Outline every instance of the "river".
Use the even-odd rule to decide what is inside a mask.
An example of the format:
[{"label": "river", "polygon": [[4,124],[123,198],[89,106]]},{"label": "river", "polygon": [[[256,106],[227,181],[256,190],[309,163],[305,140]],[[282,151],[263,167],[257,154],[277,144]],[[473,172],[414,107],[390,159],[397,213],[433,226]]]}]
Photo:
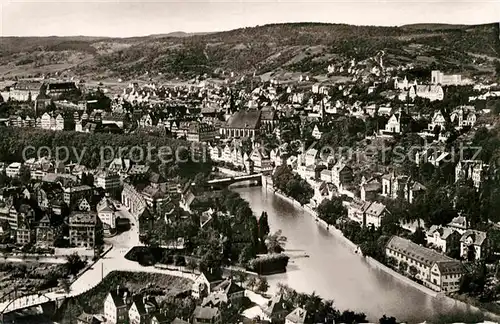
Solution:
[{"label": "river", "polygon": [[315,293],[326,299],[333,299],[337,308],[341,310],[347,309],[364,312],[370,321],[377,322],[382,315],[394,316],[399,320],[413,323],[431,319],[440,314],[465,312],[467,308],[445,298],[431,296],[398,280],[389,274],[370,265],[340,238],[317,224],[307,212],[261,187],[240,187],[233,189],[249,202],[255,215],[259,215],[265,210],[268,214],[271,231],[281,230],[288,239],[286,246],[287,253],[306,253],[309,258],[292,258],[284,274],[268,276],[269,284],[274,287],[280,282],[286,284],[300,292]]}]

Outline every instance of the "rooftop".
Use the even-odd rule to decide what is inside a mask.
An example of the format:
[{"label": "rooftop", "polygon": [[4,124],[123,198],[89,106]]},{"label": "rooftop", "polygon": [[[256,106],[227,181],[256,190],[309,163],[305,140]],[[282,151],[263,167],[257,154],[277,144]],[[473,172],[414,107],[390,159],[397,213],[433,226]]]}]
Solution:
[{"label": "rooftop", "polygon": [[429,267],[431,267],[435,262],[448,261],[454,261],[453,259],[447,256],[441,254],[435,251],[421,246],[411,241],[397,236],[393,236],[387,244],[387,248],[400,253],[414,260],[422,263]]},{"label": "rooftop", "polygon": [[227,123],[227,128],[246,129],[257,129],[258,127],[261,112],[258,110],[239,110],[230,117]]},{"label": "rooftop", "polygon": [[218,315],[219,314],[219,310],[216,308],[209,307],[205,307],[197,306],[193,314],[193,316],[197,319],[208,319],[206,320],[212,319]]}]

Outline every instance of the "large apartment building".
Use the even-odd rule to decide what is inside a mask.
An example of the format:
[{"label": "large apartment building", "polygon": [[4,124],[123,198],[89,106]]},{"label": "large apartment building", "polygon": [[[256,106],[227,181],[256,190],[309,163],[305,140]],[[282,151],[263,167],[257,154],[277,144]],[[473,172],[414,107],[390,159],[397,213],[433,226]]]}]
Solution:
[{"label": "large apartment building", "polygon": [[411,268],[416,269],[416,279],[421,280],[425,286],[439,292],[450,292],[459,291],[460,283],[464,270],[460,261],[454,259],[430,249],[421,246],[409,240],[397,236],[393,236],[386,245],[386,257],[392,257],[400,264],[404,262],[407,266],[407,272],[411,273]]},{"label": "large apartment building", "polygon": [[100,221],[96,213],[90,212],[77,212],[70,215],[69,220],[69,229],[70,245],[77,247],[93,248],[102,232],[102,226]]}]

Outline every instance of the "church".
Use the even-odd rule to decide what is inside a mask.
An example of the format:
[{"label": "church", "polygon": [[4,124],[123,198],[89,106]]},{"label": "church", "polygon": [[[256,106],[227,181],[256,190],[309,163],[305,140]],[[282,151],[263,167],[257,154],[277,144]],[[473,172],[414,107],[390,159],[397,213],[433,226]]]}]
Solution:
[{"label": "church", "polygon": [[250,109],[246,110],[240,110],[231,115],[225,124],[221,125],[220,132],[221,135],[228,138],[235,137],[248,137],[254,139],[258,133],[259,134],[261,127],[261,111],[257,109]]}]

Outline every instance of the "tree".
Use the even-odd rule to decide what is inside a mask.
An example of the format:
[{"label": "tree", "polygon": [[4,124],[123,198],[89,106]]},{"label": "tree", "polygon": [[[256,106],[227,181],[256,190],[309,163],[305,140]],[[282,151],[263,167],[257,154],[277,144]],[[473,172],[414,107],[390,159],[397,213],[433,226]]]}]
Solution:
[{"label": "tree", "polygon": [[366,315],[363,313],[357,313],[349,310],[345,310],[345,311],[338,315],[336,319],[335,320],[336,324],[337,322],[344,323],[366,323]]},{"label": "tree", "polygon": [[94,178],[92,174],[90,173],[83,173],[82,176],[81,184],[83,185],[87,185],[92,186],[94,185]]},{"label": "tree", "polygon": [[264,293],[269,289],[269,285],[267,279],[264,277],[260,277],[257,283],[255,288],[257,292],[260,292]]},{"label": "tree", "polygon": [[408,263],[402,260],[402,261],[399,262],[399,270],[403,273],[407,271],[408,267]]},{"label": "tree", "polygon": [[199,233],[196,239],[198,242],[198,246],[195,254],[200,258],[199,266],[201,272],[208,269],[217,269],[221,268],[223,255],[222,254],[222,245],[221,236],[218,232],[213,229],[207,229],[209,230],[204,230]]},{"label": "tree", "polygon": [[192,271],[193,272],[198,266],[198,264],[194,258],[189,258],[186,265],[186,268]]},{"label": "tree", "polygon": [[281,191],[287,195],[293,198],[303,205],[308,203],[313,196],[314,195],[314,191],[308,182],[300,177],[299,175],[293,173],[291,169],[288,165],[284,165],[277,167],[272,177],[274,185]]},{"label": "tree", "polygon": [[5,171],[6,170],[0,170],[0,187],[3,187],[8,185],[10,181],[10,180]]},{"label": "tree", "polygon": [[268,216],[267,212],[263,211],[258,221],[259,231],[259,236],[262,241],[269,233],[270,231],[270,228],[268,222]]},{"label": "tree", "polygon": [[20,168],[19,171],[19,178],[22,184],[27,184],[30,182],[31,178],[31,174],[30,170],[27,166],[23,164]]},{"label": "tree", "polygon": [[398,266],[398,262],[396,258],[392,257],[387,257],[386,262],[386,264],[392,267],[396,267]]},{"label": "tree", "polygon": [[249,276],[246,272],[242,271],[237,271],[235,276],[237,280],[240,284],[241,285],[246,281]]},{"label": "tree", "polygon": [[244,266],[254,257],[254,253],[252,251],[252,247],[250,244],[246,244],[239,255],[238,262],[240,265]]},{"label": "tree", "polygon": [[194,179],[193,183],[194,182],[196,186],[201,186],[205,184],[207,180],[207,176],[203,173],[200,172],[195,175]]},{"label": "tree", "polygon": [[426,235],[422,228],[420,227],[418,227],[414,233],[410,237],[413,242],[420,245],[425,246],[426,244]]},{"label": "tree", "polygon": [[395,317],[388,317],[384,314],[382,318],[379,319],[379,324],[397,324],[397,321]]},{"label": "tree", "polygon": [[334,196],[331,200],[327,199],[323,200],[317,208],[316,210],[318,214],[319,218],[325,221],[329,224],[336,224],[336,221],[347,216],[347,212],[346,208],[342,204],[342,199]]},{"label": "tree", "polygon": [[247,287],[252,290],[256,287],[257,283],[257,281],[256,277],[252,276],[248,278],[247,283]]},{"label": "tree", "polygon": [[76,252],[72,254],[67,256],[66,257],[66,267],[69,274],[74,275],[78,274],[78,273],[85,265],[85,263],[77,253]]},{"label": "tree", "polygon": [[268,235],[265,240],[265,242],[268,252],[273,253],[280,253],[284,251],[284,247],[287,241],[286,237],[282,235],[282,231],[278,230],[273,234]]},{"label": "tree", "polygon": [[409,268],[409,272],[412,277],[416,277],[416,275],[417,275],[419,271],[418,270],[415,266],[411,265]]},{"label": "tree", "polygon": [[60,279],[60,285],[66,294],[69,294],[71,290],[71,285],[69,281],[65,278],[61,278],[63,279]]}]

